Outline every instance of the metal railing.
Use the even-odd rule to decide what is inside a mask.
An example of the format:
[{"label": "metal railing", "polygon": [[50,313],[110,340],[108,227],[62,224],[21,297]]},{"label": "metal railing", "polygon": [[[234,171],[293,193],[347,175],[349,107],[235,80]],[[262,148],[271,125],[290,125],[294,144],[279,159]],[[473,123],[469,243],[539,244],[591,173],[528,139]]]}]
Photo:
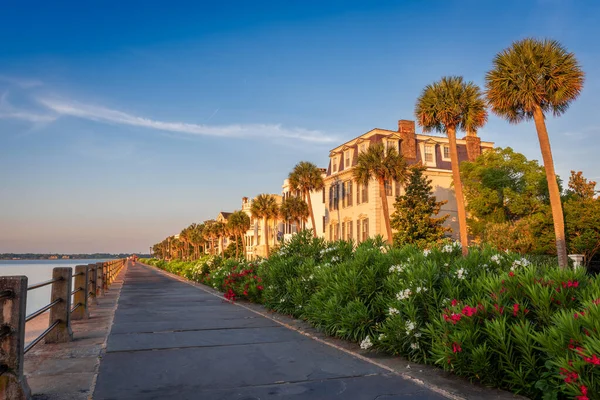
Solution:
[{"label": "metal railing", "polygon": [[[29,387],[23,373],[24,355],[43,340],[47,343],[61,343],[71,341],[73,337],[70,320],[89,319],[89,304],[96,304],[99,296],[103,296],[126,263],[125,258],[92,264],[75,266],[75,274],[71,268],[58,267],[53,269],[52,279],[29,286],[27,276],[14,276],[0,277],[0,347],[4,351],[0,351],[0,399],[28,400],[31,395]],[[27,297],[28,291],[37,289],[51,285],[50,303],[26,316]],[[45,313],[49,313],[48,326],[43,332],[25,346],[25,324]]]}]

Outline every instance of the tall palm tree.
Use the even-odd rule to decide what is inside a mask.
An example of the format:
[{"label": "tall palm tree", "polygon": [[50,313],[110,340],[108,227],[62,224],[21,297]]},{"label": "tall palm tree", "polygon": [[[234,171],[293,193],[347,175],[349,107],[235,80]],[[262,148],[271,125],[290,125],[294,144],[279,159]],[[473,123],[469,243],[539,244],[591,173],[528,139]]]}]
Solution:
[{"label": "tall palm tree", "polygon": [[253,217],[258,219],[262,219],[264,228],[263,236],[266,247],[266,257],[269,257],[268,228],[267,221],[272,218],[276,218],[278,214],[278,207],[277,202],[274,196],[269,194],[259,194],[253,201],[251,205],[250,211]]},{"label": "tall palm tree", "polygon": [[225,223],[221,222],[214,222],[212,226],[212,228],[216,238],[218,239],[218,246],[222,255],[224,252],[224,238],[227,234],[227,231]]},{"label": "tall palm tree", "polygon": [[213,226],[215,222],[214,220],[205,221],[204,225],[203,235],[204,239],[208,244],[208,250],[209,254],[213,254],[214,256],[214,241],[216,238],[216,231]]},{"label": "tall palm tree", "polygon": [[190,240],[189,236],[191,232],[190,233],[189,227],[183,229],[180,233],[179,239],[182,245],[182,259],[184,260],[188,259],[189,253],[189,248]]},{"label": "tall palm tree", "polygon": [[229,216],[227,224],[230,230],[235,237],[236,249],[236,258],[239,257],[238,238],[241,239],[242,245],[243,255],[246,256],[246,251],[245,234],[248,229],[250,229],[250,218],[245,212],[241,211],[235,211]]},{"label": "tall palm tree", "polygon": [[456,198],[459,223],[459,229],[463,255],[468,254],[468,237],[465,206],[459,168],[458,152],[456,142],[456,129],[473,132],[484,125],[487,120],[487,112],[480,88],[472,82],[465,82],[462,77],[453,76],[444,77],[439,81],[426,86],[417,101],[415,109],[416,118],[425,132],[435,131],[447,134],[449,141],[451,165]]},{"label": "tall palm tree", "polygon": [[322,171],[313,163],[303,161],[298,163],[290,173],[288,177],[290,188],[291,190],[300,192],[308,205],[313,231],[313,236],[317,237],[316,225],[314,216],[314,212],[311,200],[310,193],[312,191],[322,190],[324,186]]},{"label": "tall palm tree", "polygon": [[283,200],[283,201],[280,207],[280,214],[282,218],[285,222],[292,223],[296,223],[298,228],[297,231],[300,231],[301,223],[306,221],[310,215],[309,208],[307,204],[301,197],[292,196]]},{"label": "tall palm tree", "polygon": [[551,112],[556,116],[563,114],[568,108],[571,102],[578,97],[583,87],[584,73],[573,53],[568,52],[559,42],[552,40],[539,40],[529,38],[513,43],[511,47],[497,54],[493,62],[493,69],[486,74],[486,85],[488,102],[493,112],[511,123],[534,120],[539,141],[547,179],[556,239],[556,245],[559,265],[565,269],[568,265],[564,226],[564,221],[560,193],[554,166],[550,143],[545,123],[545,114]]},{"label": "tall palm tree", "polygon": [[392,244],[393,240],[389,214],[389,207],[385,187],[386,182],[394,180],[401,184],[405,182],[408,176],[408,171],[406,161],[398,152],[394,147],[385,148],[383,142],[379,142],[370,145],[366,151],[360,154],[357,159],[357,163],[353,170],[353,175],[356,181],[360,184],[367,185],[370,179],[375,179],[378,183],[381,204],[383,211],[388,243]]}]

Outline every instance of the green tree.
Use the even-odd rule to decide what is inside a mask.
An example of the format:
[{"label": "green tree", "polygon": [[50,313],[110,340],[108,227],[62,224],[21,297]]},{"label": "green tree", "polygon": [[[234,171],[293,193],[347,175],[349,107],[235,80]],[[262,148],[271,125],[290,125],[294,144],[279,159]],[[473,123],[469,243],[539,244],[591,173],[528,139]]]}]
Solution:
[{"label": "green tree", "polygon": [[441,240],[449,229],[443,226],[448,216],[436,217],[442,207],[447,201],[438,202],[432,191],[431,180],[424,176],[425,167],[419,164],[411,168],[405,194],[397,198],[394,207],[395,211],[391,217],[391,227],[397,231],[393,236],[395,245],[414,244],[423,247]]},{"label": "green tree", "polygon": [[461,165],[461,177],[464,187],[464,193],[470,217],[468,223],[471,234],[481,241],[487,241],[486,234],[489,224],[509,222],[515,222],[532,214],[544,211],[549,203],[545,171],[535,160],[529,161],[523,154],[517,153],[509,148],[497,148],[485,152],[472,162],[465,161]]},{"label": "green tree", "polygon": [[449,140],[450,154],[453,179],[456,197],[460,236],[463,255],[468,254],[468,239],[466,213],[459,167],[458,153],[456,142],[456,129],[463,130],[467,132],[473,132],[484,125],[487,119],[487,114],[480,88],[472,82],[465,82],[462,77],[451,76],[453,77],[444,77],[439,81],[426,86],[417,101],[415,111],[417,120],[425,132],[435,131],[446,134]]},{"label": "green tree", "polygon": [[316,227],[313,208],[310,193],[314,191],[322,190],[324,186],[322,171],[315,165],[309,162],[303,161],[298,163],[290,173],[288,177],[290,188],[293,191],[297,191],[301,193],[305,201],[307,202],[311,220],[313,232],[313,236],[317,237]]},{"label": "green tree", "polygon": [[228,219],[227,224],[230,230],[235,238],[235,255],[237,259],[239,256],[239,248],[241,244],[244,256],[246,255],[245,236],[247,230],[250,229],[250,218],[245,212],[241,211],[235,211],[230,215]]},{"label": "green tree", "polygon": [[395,181],[401,184],[405,183],[408,176],[408,168],[405,160],[394,147],[385,148],[383,142],[379,142],[370,145],[365,152],[358,154],[357,163],[353,170],[353,175],[356,181],[360,184],[367,185],[370,179],[377,180],[379,189],[381,202],[386,230],[388,243],[393,244],[393,237],[390,222],[390,216],[389,209],[385,187],[386,182]]},{"label": "green tree", "polygon": [[269,258],[269,249],[268,232],[269,234],[268,220],[277,218],[279,212],[279,208],[276,200],[274,196],[269,194],[259,194],[252,202],[250,210],[253,217],[257,219],[262,219],[264,228],[263,237],[266,248],[266,257]]},{"label": "green tree", "polygon": [[486,85],[488,102],[493,112],[511,123],[534,120],[539,140],[548,184],[556,241],[556,245],[559,265],[565,269],[568,265],[564,223],[560,192],[557,182],[550,143],[545,122],[545,114],[551,112],[556,116],[563,114],[568,108],[572,101],[578,97],[583,87],[584,74],[573,53],[569,53],[559,42],[552,40],[539,40],[528,38],[514,43],[510,47],[497,54],[493,62],[493,69],[486,74]]},{"label": "green tree", "polygon": [[284,199],[280,207],[280,214],[282,218],[285,222],[292,223],[296,223],[298,228],[298,232],[300,231],[301,223],[306,221],[310,214],[309,208],[306,202],[302,198],[294,196],[289,197]]},{"label": "green tree", "polygon": [[223,240],[227,235],[228,234],[225,223],[216,221],[212,225],[212,230],[216,239],[218,239],[218,245],[221,252],[221,255],[224,250],[225,250],[224,245],[224,240]]}]

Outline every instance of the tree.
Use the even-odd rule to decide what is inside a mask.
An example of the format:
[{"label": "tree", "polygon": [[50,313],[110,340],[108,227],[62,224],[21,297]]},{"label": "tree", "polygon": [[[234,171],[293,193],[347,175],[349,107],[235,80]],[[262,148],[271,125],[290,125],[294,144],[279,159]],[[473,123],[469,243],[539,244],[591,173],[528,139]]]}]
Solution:
[{"label": "tree", "polygon": [[309,208],[307,204],[302,198],[294,196],[289,197],[284,199],[280,207],[280,214],[284,221],[291,223],[296,223],[299,231],[300,231],[301,223],[306,221],[310,215]]},{"label": "tree", "polygon": [[215,236],[218,240],[219,245],[218,245],[222,255],[225,249],[224,248],[223,240],[224,238],[227,234],[226,226],[223,222],[219,222],[217,221],[212,224],[212,230]]},{"label": "tree", "polygon": [[263,236],[266,247],[266,257],[269,258],[268,227],[267,223],[269,219],[277,217],[278,213],[278,207],[277,202],[274,196],[269,194],[260,194],[252,202],[250,210],[253,217],[258,219],[262,219],[264,228]]},{"label": "tree", "polygon": [[534,120],[538,136],[548,184],[556,241],[559,266],[565,269],[568,265],[563,213],[560,192],[557,182],[550,143],[545,123],[545,114],[551,112],[556,116],[563,114],[568,108],[572,101],[578,97],[583,87],[584,74],[573,53],[569,53],[559,42],[552,40],[539,40],[529,38],[513,43],[511,47],[497,54],[493,62],[493,69],[486,74],[486,84],[488,103],[495,114],[506,119],[511,123]]},{"label": "tree", "polygon": [[425,167],[419,164],[411,168],[405,194],[397,198],[394,207],[395,211],[391,217],[391,225],[396,231],[393,237],[395,245],[412,244],[423,247],[441,240],[449,229],[443,226],[448,216],[436,217],[442,207],[447,201],[438,202],[432,191],[431,180],[424,176]]},{"label": "tree", "polygon": [[356,181],[360,184],[367,185],[370,179],[375,179],[378,183],[380,196],[387,236],[388,243],[393,244],[393,239],[390,222],[389,209],[385,188],[386,182],[396,181],[400,184],[404,183],[408,176],[408,171],[406,162],[394,147],[385,148],[383,142],[379,142],[370,145],[364,153],[358,154],[357,163],[353,170],[353,175]]},{"label": "tree", "polygon": [[288,177],[290,188],[291,190],[300,192],[308,205],[313,231],[313,236],[317,238],[316,226],[310,193],[313,191],[322,190],[324,186],[322,171],[315,165],[309,162],[303,161],[298,163],[290,173]]},{"label": "tree", "polygon": [[239,256],[239,243],[241,240],[241,244],[244,256],[246,255],[246,247],[244,238],[247,230],[250,229],[250,218],[245,212],[241,211],[234,211],[229,217],[227,223],[231,232],[232,232],[235,238],[235,244],[236,258],[240,257]]},{"label": "tree", "polygon": [[456,136],[457,129],[473,132],[484,125],[487,119],[487,114],[480,88],[472,82],[465,82],[462,77],[444,77],[439,81],[426,86],[416,103],[415,112],[417,120],[425,132],[435,131],[447,134],[449,141],[451,165],[456,198],[459,223],[460,238],[463,255],[468,254],[468,238],[465,206],[460,175]]},{"label": "tree", "polygon": [[593,199],[598,191],[595,190],[596,182],[594,181],[589,181],[582,175],[582,171],[576,172],[572,170],[568,185],[569,188],[567,192],[567,197],[575,197],[584,200]]},{"label": "tree", "polygon": [[549,202],[545,171],[535,160],[529,161],[523,154],[514,152],[509,146],[508,148],[496,148],[485,152],[472,162],[465,161],[461,165],[461,179],[463,183],[467,210],[470,215],[468,222],[470,233],[481,241],[489,241],[488,229],[490,224],[509,222],[513,223],[528,216],[545,210]]}]

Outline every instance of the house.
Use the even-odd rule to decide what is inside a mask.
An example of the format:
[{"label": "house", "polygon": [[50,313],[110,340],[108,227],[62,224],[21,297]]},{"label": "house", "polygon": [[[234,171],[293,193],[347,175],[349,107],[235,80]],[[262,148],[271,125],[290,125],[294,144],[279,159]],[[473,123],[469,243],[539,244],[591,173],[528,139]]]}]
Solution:
[{"label": "house", "polygon": [[[218,245],[218,254],[223,254],[225,249],[227,248],[230,242],[229,237],[228,235],[225,235],[220,238]],[[219,222],[225,225],[226,225],[229,217],[232,213],[233,212],[220,212],[216,218],[216,222]]]},{"label": "house", "polygon": [[[375,181],[371,180],[368,185],[360,185],[353,179],[353,169],[357,163],[358,155],[374,143],[383,142],[386,148],[393,147],[403,156],[409,165],[421,162],[426,168],[425,175],[432,180],[433,191],[438,200],[448,200],[439,213],[451,215],[445,223],[452,229],[454,238],[458,236],[457,208],[452,182],[449,145],[448,137],[419,134],[415,133],[415,121],[399,120],[397,131],[375,128],[331,150],[329,156],[329,164],[325,176],[326,212],[325,219],[327,232],[325,236],[327,240],[350,239],[360,242],[369,237],[380,235],[387,238],[380,198],[379,187]],[[484,151],[493,148],[493,142],[482,142],[475,133],[462,139],[457,139],[459,161],[473,160]],[[396,196],[403,194],[403,187],[397,182],[389,182],[384,186],[391,216]]]}]

